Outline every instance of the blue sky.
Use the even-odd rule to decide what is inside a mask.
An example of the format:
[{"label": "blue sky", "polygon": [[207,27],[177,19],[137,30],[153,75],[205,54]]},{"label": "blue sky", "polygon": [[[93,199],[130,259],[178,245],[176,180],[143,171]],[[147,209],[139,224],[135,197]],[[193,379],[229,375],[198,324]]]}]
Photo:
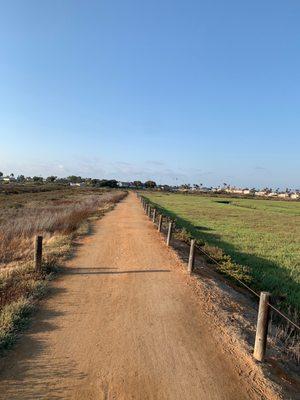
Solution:
[{"label": "blue sky", "polygon": [[250,1],[230,0],[157,0],[147,1],[118,0],[114,1],[90,0],[0,0],[0,172],[67,176],[74,173],[85,176],[143,180],[153,178],[159,182],[176,183],[200,183],[214,185],[225,182],[245,186],[299,187],[300,156],[300,1],[254,0]]}]

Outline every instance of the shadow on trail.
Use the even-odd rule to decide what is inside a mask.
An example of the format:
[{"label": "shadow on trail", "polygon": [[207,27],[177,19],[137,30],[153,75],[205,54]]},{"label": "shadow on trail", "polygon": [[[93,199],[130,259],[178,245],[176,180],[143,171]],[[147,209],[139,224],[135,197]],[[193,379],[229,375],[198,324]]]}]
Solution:
[{"label": "shadow on trail", "polygon": [[[1,385],[5,386],[6,399],[22,400],[43,399],[49,398],[54,399],[61,399],[64,394],[69,391],[71,396],[71,388],[67,386],[67,379],[76,377],[79,381],[86,378],[86,374],[79,371],[74,360],[66,357],[57,357],[52,359],[49,365],[49,359],[43,357],[52,350],[47,339],[47,334],[44,339],[38,339],[35,335],[50,332],[61,328],[54,322],[66,313],[47,308],[47,304],[43,304],[30,322],[28,329],[23,335],[12,351],[7,353],[0,361],[0,377]],[[51,288],[47,295],[47,299],[60,295],[67,290],[60,288]],[[58,389],[55,383],[60,379],[66,380],[66,385],[62,386]],[[44,382],[53,382],[53,388],[48,384],[44,386]]]},{"label": "shadow on trail", "polygon": [[154,273],[161,273],[170,272],[170,270],[164,269],[160,269],[138,270],[127,270],[111,271],[117,269],[115,268],[98,268],[80,267],[78,268],[66,268],[64,272],[65,274],[70,275],[112,275],[133,274]]}]

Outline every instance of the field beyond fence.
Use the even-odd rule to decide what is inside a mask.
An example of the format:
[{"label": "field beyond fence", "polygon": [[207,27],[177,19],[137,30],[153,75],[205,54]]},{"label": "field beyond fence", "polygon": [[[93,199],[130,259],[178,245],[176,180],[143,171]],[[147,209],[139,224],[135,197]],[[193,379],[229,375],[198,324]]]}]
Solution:
[{"label": "field beyond fence", "polygon": [[195,238],[201,252],[205,257],[208,264],[210,263],[231,280],[240,283],[248,288],[255,298],[260,291],[267,291],[271,293],[271,305],[278,310],[272,309],[272,319],[273,323],[271,327],[273,343],[300,364],[300,333],[299,329],[300,311],[300,273],[299,269],[300,261],[300,203],[294,203],[222,198],[218,198],[149,192],[143,194],[147,200],[157,211],[174,221],[176,228],[174,232],[176,238],[190,244],[190,238]]}]

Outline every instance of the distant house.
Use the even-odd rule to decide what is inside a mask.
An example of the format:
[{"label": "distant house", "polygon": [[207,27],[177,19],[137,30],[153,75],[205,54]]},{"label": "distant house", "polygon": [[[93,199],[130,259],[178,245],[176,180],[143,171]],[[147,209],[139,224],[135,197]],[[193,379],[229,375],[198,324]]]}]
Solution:
[{"label": "distant house", "polygon": [[3,177],[2,181],[5,182],[9,182],[7,183],[13,182],[17,181],[16,180],[13,176],[5,176],[7,177]]},{"label": "distant house", "polygon": [[78,187],[84,187],[85,185],[85,183],[83,182],[76,183],[72,182],[70,182],[70,186],[75,187],[75,186]]},{"label": "distant house", "polygon": [[184,193],[185,193],[189,192],[190,189],[186,188],[178,188],[178,191]]},{"label": "distant house", "polygon": [[232,190],[232,193],[239,194],[243,194],[243,190],[241,189],[236,188]]},{"label": "distant house", "polygon": [[242,191],[244,195],[247,195],[251,193],[250,189],[243,189]]},{"label": "distant house", "polygon": [[278,193],[276,192],[270,192],[270,194],[269,192],[267,196],[270,197],[277,197],[278,195]]},{"label": "distant house", "polygon": [[289,198],[290,197],[289,193],[280,193],[279,192],[278,197],[283,198]]},{"label": "distant house", "polygon": [[291,199],[295,200],[300,199],[300,194],[298,193],[292,193],[290,196]]},{"label": "distant house", "polygon": [[243,189],[238,188],[234,187],[227,187],[225,190],[225,192],[235,194],[243,194]]},{"label": "distant house", "polygon": [[132,185],[131,184],[130,182],[124,182],[120,181],[117,183],[118,187],[124,188],[128,188]]},{"label": "distant house", "polygon": [[267,196],[267,192],[265,191],[256,191],[255,194],[255,196]]},{"label": "distant house", "polygon": [[158,185],[158,190],[165,191],[170,191],[172,188],[168,185]]}]

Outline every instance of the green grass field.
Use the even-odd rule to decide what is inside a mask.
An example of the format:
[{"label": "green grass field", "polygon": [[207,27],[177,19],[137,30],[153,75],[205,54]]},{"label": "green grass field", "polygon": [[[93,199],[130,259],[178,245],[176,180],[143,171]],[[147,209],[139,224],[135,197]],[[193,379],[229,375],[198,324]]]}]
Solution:
[{"label": "green grass field", "polygon": [[284,308],[291,306],[296,309],[298,316],[300,311],[300,202],[295,202],[229,198],[197,196],[198,195],[147,193],[146,197],[152,202],[164,209],[171,216],[177,218],[178,223],[192,233],[194,237],[202,240],[209,245],[221,248],[234,262],[248,267],[252,282],[252,287],[258,290],[268,290],[279,299]]}]

